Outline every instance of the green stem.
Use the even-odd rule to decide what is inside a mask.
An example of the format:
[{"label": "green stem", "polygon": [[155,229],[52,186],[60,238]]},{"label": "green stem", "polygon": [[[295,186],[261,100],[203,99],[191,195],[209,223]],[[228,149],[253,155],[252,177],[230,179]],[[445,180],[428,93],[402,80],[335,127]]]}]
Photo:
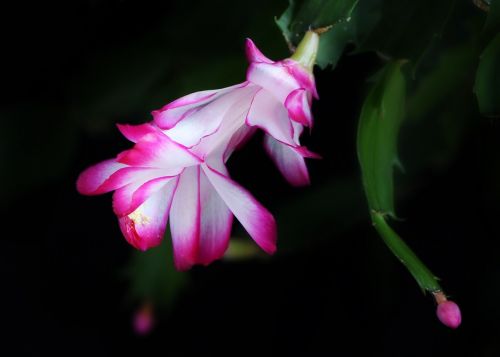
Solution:
[{"label": "green stem", "polygon": [[372,211],[371,214],[372,221],[377,231],[385,243],[402,264],[406,267],[423,290],[435,293],[442,290],[437,280],[438,279],[423,263],[411,249],[388,224],[385,219],[384,214],[380,212]]},{"label": "green stem", "polygon": [[316,32],[312,31],[307,31],[300,43],[298,45],[294,54],[290,58],[298,62],[311,72],[315,63],[319,45],[319,36]]}]

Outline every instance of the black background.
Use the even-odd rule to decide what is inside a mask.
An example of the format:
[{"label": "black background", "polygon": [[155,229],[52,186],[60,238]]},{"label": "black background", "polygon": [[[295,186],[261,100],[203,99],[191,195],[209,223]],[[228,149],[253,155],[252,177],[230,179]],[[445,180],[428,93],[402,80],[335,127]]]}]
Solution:
[{"label": "black background", "polygon": [[[241,3],[192,1],[188,2],[90,1],[78,0],[64,4],[18,3],[15,9],[2,10],[2,105],[1,109],[2,243],[0,258],[3,281],[1,292],[3,323],[0,348],[12,355],[135,355],[140,354],[216,356],[246,354],[352,356],[366,353],[387,356],[497,356],[500,352],[499,308],[498,217],[499,211],[498,164],[500,129],[498,122],[472,114],[456,155],[443,170],[428,169],[412,179],[415,184],[398,204],[399,215],[405,219],[394,226],[442,280],[447,293],[463,308],[463,325],[453,332],[436,321],[433,299],[424,296],[410,276],[383,245],[369,223],[369,215],[341,235],[331,233],[328,223],[320,228],[325,239],[317,244],[314,236],[302,236],[309,248],[278,255],[262,263],[253,261],[236,263],[217,262],[207,268],[196,267],[189,273],[193,283],[182,293],[170,314],[161,316],[151,336],[135,336],[129,323],[136,305],[125,302],[129,283],[118,273],[127,265],[133,249],[122,238],[111,208],[110,196],[88,198],[78,195],[74,187],[78,174],[88,165],[113,156],[128,145],[114,128],[113,122],[141,122],[149,119],[148,112],[189,91],[220,87],[244,80],[243,39],[249,36],[273,58],[287,57],[287,49],[272,19],[286,8],[286,1]],[[334,70],[316,71],[320,99],[314,106],[316,126],[311,137],[304,140],[325,159],[310,163],[313,187],[335,176],[360,181],[355,145],[357,118],[366,90],[365,80],[381,63],[374,54],[344,56]],[[288,199],[309,194],[313,188],[295,189],[287,187],[262,150],[257,136],[242,152],[235,154],[230,165],[232,175],[274,212]],[[123,112],[89,110],[80,94],[111,93],[117,89],[93,70],[106,61],[121,75],[120,86],[128,86],[127,76],[141,77],[143,68],[166,60],[160,85],[148,87],[154,99],[126,104]],[[189,81],[173,93],[163,89],[181,82],[194,69],[207,72],[207,87],[190,87]],[[230,55],[236,57],[234,68],[218,68],[217,58]],[[307,227],[308,221],[282,223]],[[334,206],[336,197],[324,197]],[[143,49],[149,57],[141,62]]]}]

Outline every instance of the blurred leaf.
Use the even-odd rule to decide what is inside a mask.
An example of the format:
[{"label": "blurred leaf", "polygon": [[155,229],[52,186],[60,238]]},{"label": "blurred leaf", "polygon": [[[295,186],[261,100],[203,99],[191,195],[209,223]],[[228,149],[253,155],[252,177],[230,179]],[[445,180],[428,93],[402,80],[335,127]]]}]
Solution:
[{"label": "blurred leaf", "polygon": [[348,24],[352,12],[355,8],[359,0],[341,0],[337,1],[321,0],[308,0],[300,1],[290,0],[289,6],[279,19],[276,22],[290,46],[296,46],[307,30],[330,26],[334,27],[326,34],[325,34],[320,42],[317,63],[323,68],[330,64],[335,64],[342,52],[346,43],[350,41],[352,37],[352,27]]},{"label": "blurred leaf", "polygon": [[161,245],[145,252],[135,251],[127,271],[127,275],[130,279],[130,298],[141,303],[145,301],[151,302],[157,308],[169,311],[177,298],[189,281],[189,274],[177,271],[174,266],[172,250],[170,244],[170,234],[166,233],[163,241]]},{"label": "blurred leaf", "polygon": [[404,115],[404,106],[406,91],[406,84],[404,76],[401,71],[402,61],[387,64],[378,75],[374,86],[366,98],[361,112],[358,130],[358,155],[361,167],[364,187],[370,210],[372,221],[378,233],[390,250],[409,271],[423,290],[433,292],[441,290],[436,278],[409,247],[387,223],[387,215],[395,217],[394,208],[393,167],[397,160],[397,145],[399,129]]},{"label": "blurred leaf", "polygon": [[[388,57],[396,59],[407,59],[416,63],[432,42],[441,36],[445,25],[454,7],[455,0],[445,0],[441,1],[423,0],[418,1],[410,0],[384,0],[380,6],[381,17],[377,24],[360,43],[359,51],[376,51],[381,53]],[[359,4],[366,6],[365,1]]]},{"label": "blurred leaf", "polygon": [[500,1],[494,0],[489,4],[489,9],[487,19],[483,31],[483,36],[487,38],[488,40],[497,34],[500,30]]},{"label": "blurred leaf", "polygon": [[463,88],[470,85],[470,74],[475,65],[477,53],[473,43],[469,42],[455,47],[444,50],[433,60],[431,69],[420,77],[416,83],[417,87],[409,96],[407,110],[409,120],[422,120],[429,117],[429,112],[444,103],[445,107],[449,107],[449,101],[451,97],[456,97]]},{"label": "blurred leaf", "polygon": [[416,64],[432,43],[440,37],[454,7],[455,0],[446,0],[439,2],[428,0],[419,1],[405,0],[341,1],[291,1],[289,6],[277,22],[289,44],[296,45],[303,35],[310,27],[314,28],[332,25],[331,30],[322,35],[317,60],[318,65],[323,68],[329,65],[335,65],[347,44],[351,43],[357,46],[357,52],[376,51],[390,58],[411,60]]},{"label": "blurred leaf", "polygon": [[229,261],[237,261],[253,259],[258,258],[267,258],[268,256],[264,254],[262,250],[250,239],[247,237],[241,238],[235,237],[231,237],[228,248],[224,254],[223,259]]},{"label": "blurred leaf", "polygon": [[393,167],[397,162],[397,138],[404,111],[405,93],[405,80],[401,70],[401,62],[388,63],[381,72],[377,81],[365,100],[361,112],[358,130],[357,149],[363,177],[363,182],[369,205],[372,210],[389,214],[395,217],[393,191]]},{"label": "blurred leaf", "polygon": [[318,53],[317,62],[320,67],[324,68],[328,65],[335,67],[345,48],[349,44],[357,45],[372,29],[378,23],[380,16],[380,0],[366,2],[361,2],[357,4],[352,12],[351,16],[346,19],[346,21],[342,21],[333,26],[330,30],[321,36],[320,45],[320,49]]},{"label": "blurred leaf", "polygon": [[500,34],[497,34],[481,55],[479,64],[476,75],[475,88],[475,92],[478,100],[480,112],[485,116],[494,117],[500,117]]},{"label": "blurred leaf", "polygon": [[473,40],[441,51],[437,57],[433,58],[429,70],[420,70],[419,77],[412,83],[416,86],[408,93],[405,120],[400,135],[400,157],[405,161],[405,176],[400,179],[398,186],[402,187],[406,181],[413,184],[411,190],[415,190],[415,182],[424,186],[427,182],[414,178],[430,170],[434,173],[444,172],[456,158],[464,138],[467,134],[467,126],[473,124],[477,105],[474,97],[470,95],[470,89],[473,84],[474,79],[471,75],[477,65],[477,51]]}]

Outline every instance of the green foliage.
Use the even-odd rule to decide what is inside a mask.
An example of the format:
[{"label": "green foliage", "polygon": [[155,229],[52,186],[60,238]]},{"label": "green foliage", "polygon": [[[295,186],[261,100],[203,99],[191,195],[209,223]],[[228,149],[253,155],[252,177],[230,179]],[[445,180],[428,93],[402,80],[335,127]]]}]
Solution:
[{"label": "green foliage", "polygon": [[[399,155],[404,162],[405,175],[400,177],[398,185],[403,191],[406,184],[414,185],[417,177],[427,170],[431,170],[436,173],[444,173],[456,158],[467,134],[466,127],[477,121],[473,114],[476,106],[475,99],[470,92],[473,82],[471,74],[475,71],[476,63],[476,51],[473,43],[469,41],[455,47],[451,47],[438,53],[433,59],[429,68],[419,73],[418,80],[413,82],[406,101],[406,115],[400,135]],[[455,105],[450,105],[450,100],[454,101]]]},{"label": "green foliage", "polygon": [[323,68],[329,65],[335,67],[337,63],[344,51],[345,47],[349,44],[357,45],[362,42],[371,31],[380,19],[380,12],[377,7],[379,0],[376,1],[362,2],[357,3],[349,17],[345,21],[341,21],[334,25],[329,31],[322,35],[317,60],[318,65]]},{"label": "green foliage", "polygon": [[442,290],[438,282],[438,278],[434,276],[432,272],[426,267],[409,247],[388,224],[383,214],[376,212],[372,212],[372,220],[375,228],[391,251],[398,259],[409,271],[415,279],[423,291],[436,292]]},{"label": "green foliage", "polygon": [[483,36],[487,39],[491,39],[496,34],[500,32],[500,1],[496,0],[492,0],[490,4],[488,14],[483,31]]},{"label": "green foliage", "polygon": [[443,31],[447,21],[454,6],[455,0],[445,0],[441,1],[423,0],[419,1],[407,0],[383,0],[378,8],[378,11],[380,15],[376,25],[366,36],[362,41],[360,51],[376,51],[383,54],[384,56],[396,59],[406,59],[415,62],[423,55],[431,43],[440,37]]},{"label": "green foliage", "polygon": [[349,23],[351,19],[351,15],[359,0],[347,0],[335,1],[323,0],[301,1],[290,0],[290,4],[287,9],[276,22],[283,33],[286,40],[291,47],[296,46],[307,30],[311,28],[314,29],[332,26],[327,40],[321,41],[318,55],[317,62],[321,67],[325,67],[329,64],[336,62],[343,50],[345,45],[352,37],[352,27]]},{"label": "green foliage", "polygon": [[367,97],[362,108],[359,122],[357,147],[365,191],[367,197],[373,223],[378,233],[392,252],[398,259],[410,272],[423,290],[433,292],[441,290],[436,278],[389,225],[386,220],[388,215],[395,217],[394,208],[394,197],[393,168],[397,161],[397,149],[398,135],[404,114],[404,106],[406,94],[406,85],[405,78],[401,70],[402,62],[389,62],[377,76],[376,82]]},{"label": "green foliage", "polygon": [[363,182],[370,208],[376,211],[395,216],[394,206],[393,167],[397,162],[397,141],[399,129],[404,112],[405,90],[405,80],[401,70],[401,62],[388,63],[380,74],[376,83],[364,102],[361,112],[358,130],[357,149],[363,175]]},{"label": "green foliage", "polygon": [[476,75],[475,88],[475,92],[477,96],[480,111],[483,115],[491,117],[500,117],[500,34],[497,34],[495,38],[491,41],[481,55],[479,64]]},{"label": "green foliage", "polygon": [[348,43],[354,44],[357,48],[357,52],[376,51],[386,58],[403,59],[411,60],[416,65],[431,45],[440,38],[452,11],[455,5],[455,0],[447,0],[436,2],[429,0],[418,1],[408,0],[339,1],[304,1],[296,2],[292,0],[289,6],[277,22],[287,41],[295,46],[309,27],[314,28],[332,26],[329,32],[322,36],[317,63],[322,69],[328,65],[335,66]]}]

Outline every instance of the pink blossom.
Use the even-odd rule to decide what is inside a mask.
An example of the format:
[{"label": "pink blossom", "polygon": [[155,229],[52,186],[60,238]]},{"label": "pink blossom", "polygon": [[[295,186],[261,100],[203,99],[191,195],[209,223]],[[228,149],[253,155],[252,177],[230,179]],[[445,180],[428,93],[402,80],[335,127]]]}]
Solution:
[{"label": "pink blossom", "polygon": [[125,137],[134,143],[133,148],[120,153],[117,157],[100,163],[85,170],[78,179],[77,188],[81,194],[95,195],[113,191],[113,208],[124,236],[131,245],[142,250],[156,246],[161,242],[169,218],[176,267],[181,270],[189,269],[193,264],[207,264],[222,257],[227,247],[234,215],[258,245],[269,254],[276,250],[276,225],[273,217],[252,195],[229,177],[225,164],[234,150],[245,143],[259,127],[265,131],[265,148],[287,180],[294,185],[306,185],[310,180],[303,157],[317,157],[300,144],[299,138],[305,126],[312,127],[311,102],[313,96],[317,97],[312,70],[318,42],[317,35],[312,32],[305,36],[310,40],[302,42],[293,58],[277,62],[271,61],[260,52],[251,40],[247,40],[246,50],[250,65],[245,82],[226,88],[193,93],[178,99],[153,112],[153,122],[135,126],[117,125]]},{"label": "pink blossom", "polygon": [[319,36],[313,32],[308,32],[298,49],[295,55],[291,58],[276,62],[265,57],[249,38],[246,42],[246,53],[250,64],[247,74],[247,82],[222,89],[197,92],[183,97],[168,104],[159,110],[152,112],[155,124],[160,128],[173,140],[190,147],[199,143],[203,138],[215,133],[222,128],[226,136],[234,136],[228,150],[230,152],[253,133],[255,128],[263,129],[266,133],[264,141],[265,149],[284,176],[292,185],[299,186],[309,184],[309,176],[304,158],[316,158],[320,157],[301,146],[299,139],[305,126],[312,127],[313,121],[311,110],[312,98],[317,96],[312,69],[318,46]]},{"label": "pink blossom", "polygon": [[438,303],[437,310],[437,315],[439,320],[445,325],[455,330],[461,323],[461,312],[459,306],[455,302],[448,300]]},{"label": "pink blossom", "polygon": [[205,151],[191,149],[174,141],[153,125],[145,124],[137,126],[118,126],[124,135],[135,143],[134,147],[121,153],[115,158],[100,163],[85,170],[80,176],[77,182],[77,189],[81,194],[94,195],[113,191],[113,210],[118,217],[121,231],[129,243],[140,250],[145,250],[161,243],[169,217],[174,253],[175,265],[180,270],[187,270],[194,264],[207,264],[222,257],[227,248],[232,224],[233,214],[256,242],[264,251],[271,253],[275,252],[276,232],[275,221],[271,214],[242,187],[229,178],[227,171],[221,159],[217,159],[217,151],[213,151],[214,155],[208,158]]},{"label": "pink blossom", "polygon": [[312,127],[313,121],[311,110],[312,98],[318,98],[312,69],[317,51],[319,38],[315,32],[308,32],[292,58],[275,62],[264,56],[251,40],[247,38],[246,47],[246,52],[250,65],[247,74],[247,80],[260,88],[254,98],[246,120],[247,125],[259,127],[265,131],[264,145],[266,150],[280,171],[290,184],[297,186],[309,184],[309,176],[304,157],[316,158],[320,157],[300,145],[299,139],[305,126]]}]

